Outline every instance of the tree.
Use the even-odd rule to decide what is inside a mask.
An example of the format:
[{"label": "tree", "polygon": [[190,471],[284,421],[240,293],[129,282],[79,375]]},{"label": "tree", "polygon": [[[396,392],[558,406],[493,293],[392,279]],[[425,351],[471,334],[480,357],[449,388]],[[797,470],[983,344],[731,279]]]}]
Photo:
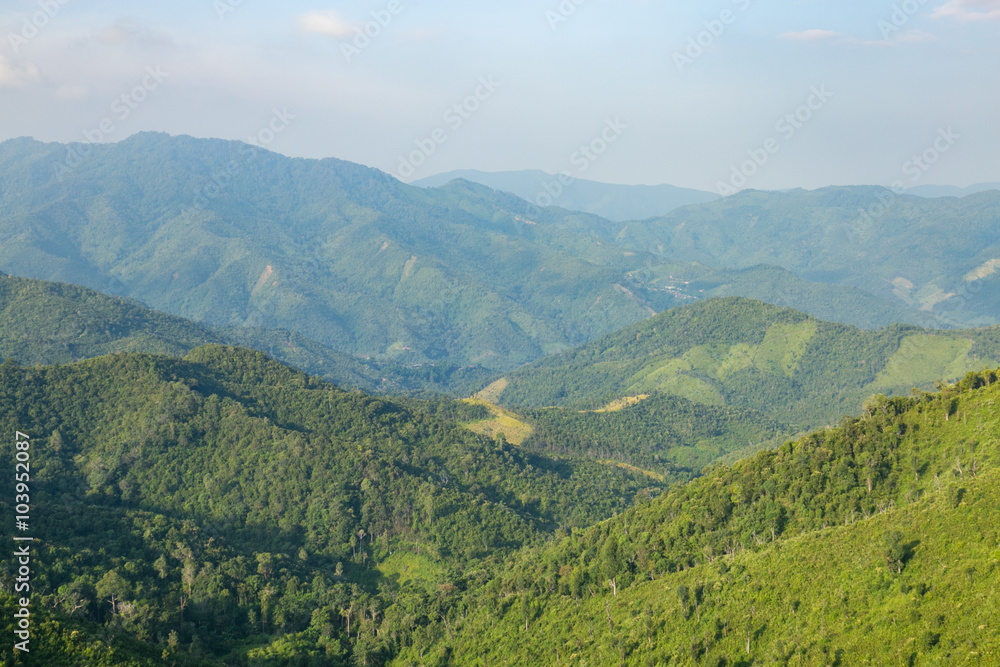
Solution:
[{"label": "tree", "polygon": [[688,587],[682,584],[677,588],[676,592],[683,608],[685,619],[690,616],[689,608],[690,598],[690,591]]},{"label": "tree", "polygon": [[614,596],[617,597],[617,578],[621,570],[621,561],[618,542],[617,540],[609,537],[605,542],[601,552],[601,559],[600,564],[602,576],[608,581],[613,591]]},{"label": "tree", "polygon": [[900,574],[908,557],[908,550],[903,541],[904,537],[902,533],[898,531],[891,531],[885,535],[885,556],[886,562],[890,569],[895,569],[898,575]]}]

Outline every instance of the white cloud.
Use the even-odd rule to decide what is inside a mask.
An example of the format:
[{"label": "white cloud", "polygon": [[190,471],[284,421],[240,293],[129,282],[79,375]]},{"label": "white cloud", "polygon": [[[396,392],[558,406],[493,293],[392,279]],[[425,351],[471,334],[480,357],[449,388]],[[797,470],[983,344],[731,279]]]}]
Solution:
[{"label": "white cloud", "polygon": [[117,19],[114,23],[99,31],[96,36],[97,41],[105,45],[124,45],[133,44],[144,47],[167,47],[174,46],[173,40],[166,34],[153,31],[136,19],[127,17]]},{"label": "white cloud", "polygon": [[894,36],[890,39],[880,40],[866,40],[834,31],[818,29],[812,29],[804,31],[783,33],[777,36],[781,39],[792,41],[811,42],[819,42],[823,41],[846,45],[870,47],[894,47],[899,45],[933,41],[938,39],[935,35],[921,30],[912,30]]},{"label": "white cloud", "polygon": [[799,41],[818,41],[846,37],[841,33],[833,31],[817,29],[812,29],[799,32],[789,32],[779,35],[780,38],[788,40]]},{"label": "white cloud", "polygon": [[330,36],[340,39],[346,39],[354,36],[356,25],[343,18],[339,13],[332,11],[311,11],[302,16],[299,21],[299,27],[303,32]]},{"label": "white cloud", "polygon": [[20,66],[10,63],[4,56],[0,56],[0,89],[11,88],[20,88],[39,79],[39,70],[34,64],[30,63]]},{"label": "white cloud", "polygon": [[936,9],[932,16],[936,18],[952,18],[964,21],[979,21],[1000,20],[1000,0],[949,0],[946,4]]},{"label": "white cloud", "polygon": [[55,94],[56,98],[63,100],[72,101],[84,100],[88,97],[89,93],[88,89],[84,86],[75,84],[61,85],[56,89]]},{"label": "white cloud", "polygon": [[935,35],[922,30],[914,29],[900,35],[895,38],[896,42],[903,43],[915,43],[937,41],[938,37]]}]

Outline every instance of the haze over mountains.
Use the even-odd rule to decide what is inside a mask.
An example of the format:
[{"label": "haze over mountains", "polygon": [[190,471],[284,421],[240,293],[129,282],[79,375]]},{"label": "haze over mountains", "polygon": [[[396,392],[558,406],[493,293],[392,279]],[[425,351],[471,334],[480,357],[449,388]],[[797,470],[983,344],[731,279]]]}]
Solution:
[{"label": "haze over mountains", "polygon": [[715,295],[751,296],[833,320],[870,328],[897,321],[940,326],[988,325],[998,321],[997,271],[1000,254],[994,224],[1000,193],[986,192],[960,199],[893,198],[882,218],[859,221],[859,210],[878,206],[891,192],[876,188],[842,188],[784,193],[745,192],[723,200],[681,208],[664,217],[623,223],[558,208],[537,209],[522,199],[462,180],[430,190],[407,186],[378,171],[336,160],[295,160],[239,143],[142,133],[118,144],[92,146],[92,153],[70,169],[67,161],[77,148],[22,139],[0,144],[0,268],[16,275],[69,282],[136,298],[160,310],[213,325],[289,329],[345,353],[408,363],[448,362],[503,370],[599,337],[677,305]]},{"label": "haze over mountains", "polygon": [[[667,185],[625,185],[605,183],[572,177],[571,173],[552,174],[539,170],[489,172],[472,169],[465,169],[445,172],[413,181],[413,185],[430,188],[444,186],[454,180],[466,180],[516,195],[540,207],[553,205],[568,209],[591,213],[615,221],[621,222],[662,216],[684,206],[711,202],[723,198],[716,193]],[[927,198],[962,197],[992,190],[1000,190],[1000,182],[977,183],[966,187],[934,185],[920,185],[905,189],[902,194]]]},{"label": "haze over mountains", "polygon": [[1000,183],[996,182],[989,182],[971,185],[966,187],[933,185],[915,186],[906,190],[906,194],[910,194],[929,198],[940,197],[964,197],[969,195],[992,190],[1000,190]]},{"label": "haze over mountains", "polygon": [[134,300],[98,292],[78,286],[0,275],[0,358],[13,360],[26,365],[67,363],[114,353],[139,352],[183,356],[195,348],[209,344],[236,345],[260,350],[278,360],[347,388],[361,389],[370,393],[469,393],[493,375],[484,369],[460,368],[443,364],[412,367],[388,363],[382,364],[337,351],[293,331],[245,327],[212,327],[153,310]]},{"label": "haze over mountains", "polygon": [[484,172],[476,170],[457,170],[414,181],[413,185],[424,187],[441,187],[457,179],[466,180],[516,195],[541,208],[554,205],[561,208],[586,212],[619,222],[649,218],[663,215],[683,206],[713,201],[721,197],[713,193],[667,185],[616,185],[575,178],[565,174],[555,175],[536,170],[507,172]]}]

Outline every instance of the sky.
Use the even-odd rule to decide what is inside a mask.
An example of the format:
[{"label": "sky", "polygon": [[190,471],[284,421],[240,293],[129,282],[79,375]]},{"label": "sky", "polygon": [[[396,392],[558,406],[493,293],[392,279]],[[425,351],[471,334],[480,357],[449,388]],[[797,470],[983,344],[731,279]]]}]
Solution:
[{"label": "sky", "polygon": [[153,3],[116,0],[0,0],[0,140],[27,135],[46,142],[119,141],[141,130],[252,141],[285,155],[314,158],[334,157],[375,167],[408,181],[455,169],[564,171],[577,178],[629,184],[671,184],[705,190],[810,188],[848,184],[966,185],[1000,179],[1000,0],[729,0],[658,2],[650,0],[506,0],[499,2],[413,0],[317,1],[193,0]]}]

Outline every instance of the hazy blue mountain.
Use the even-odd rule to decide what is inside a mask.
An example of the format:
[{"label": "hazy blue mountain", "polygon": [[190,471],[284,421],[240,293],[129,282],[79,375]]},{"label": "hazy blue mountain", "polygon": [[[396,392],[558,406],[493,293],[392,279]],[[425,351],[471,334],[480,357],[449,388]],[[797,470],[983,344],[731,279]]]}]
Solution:
[{"label": "hazy blue mountain", "polygon": [[1000,322],[1000,191],[988,191],[960,198],[924,198],[897,194],[879,187],[835,187],[811,191],[798,190],[784,193],[748,191],[708,204],[683,208],[661,218],[626,224],[616,240],[626,247],[653,250],[678,262],[696,262],[716,268],[745,268],[763,264],[780,266],[807,280],[856,287],[877,296],[929,313],[937,326],[981,326]]},{"label": "hazy blue mountain", "polygon": [[928,198],[945,197],[964,197],[969,195],[992,190],[1000,190],[1000,183],[993,182],[991,183],[982,183],[971,185],[967,187],[928,185],[918,186],[904,190],[906,194]]},{"label": "hazy blue mountain", "polygon": [[166,312],[219,326],[292,329],[331,347],[353,354],[409,363],[444,361],[506,368],[608,333],[671,305],[671,299],[622,286],[628,272],[649,263],[649,255],[629,253],[581,235],[574,220],[580,215],[554,209],[527,221],[525,201],[509,196],[485,202],[477,194],[460,189],[427,190],[408,186],[379,171],[343,161],[291,159],[240,143],[143,133],[116,144],[91,146],[88,157],[74,158],[83,147],[14,140],[0,145],[0,268],[16,275],[74,283],[136,298]]},{"label": "hazy blue mountain", "polygon": [[[241,143],[143,133],[116,144],[90,146],[47,144],[21,138],[0,144],[0,269],[15,275],[71,283],[138,299],[153,308],[217,327],[284,329],[349,355],[410,366],[437,364],[507,369],[612,332],[674,306],[712,295],[712,289],[755,296],[861,326],[878,326],[894,319],[915,321],[916,315],[871,299],[864,286],[834,291],[787,274],[784,287],[751,271],[738,276],[716,276],[714,286],[668,290],[674,264],[643,247],[630,247],[637,225],[555,207],[538,210],[519,197],[461,180],[431,190],[408,186],[380,171],[338,160],[291,159]],[[688,264],[692,276],[703,270]]]},{"label": "hazy blue mountain", "polygon": [[537,170],[498,172],[486,172],[475,170],[457,170],[418,180],[412,184],[422,187],[439,187],[457,179],[463,179],[514,194],[540,207],[553,206],[590,213],[615,221],[635,220],[664,215],[683,206],[714,201],[720,197],[714,193],[666,185],[619,185],[579,179],[569,179]]}]

